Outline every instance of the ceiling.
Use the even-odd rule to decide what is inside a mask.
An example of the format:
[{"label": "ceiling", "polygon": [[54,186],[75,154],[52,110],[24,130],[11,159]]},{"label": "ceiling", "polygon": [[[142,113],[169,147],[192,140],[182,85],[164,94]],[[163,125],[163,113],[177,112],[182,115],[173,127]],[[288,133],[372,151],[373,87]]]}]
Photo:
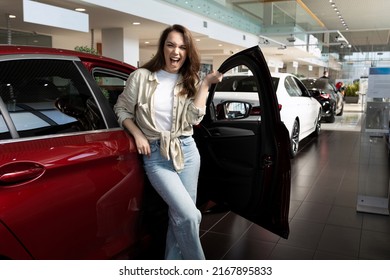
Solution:
[{"label": "ceiling", "polygon": [[[390,0],[333,0],[350,30],[345,29],[338,16],[328,0],[293,0],[301,6],[307,8],[307,13],[315,20],[323,25],[323,30],[316,34],[322,34],[327,31],[338,31],[352,47],[339,51],[358,52],[374,51],[375,52],[390,51],[389,37],[390,33]],[[119,12],[94,6],[90,6],[81,0],[39,0],[38,2],[50,4],[70,9],[77,7],[85,7],[90,16],[90,29],[96,29],[127,26],[132,21],[139,21],[143,24],[136,27],[140,38],[140,44],[145,41],[156,42],[162,29],[166,26],[160,23]],[[23,14],[22,0],[1,0],[0,9],[4,14],[3,20],[0,19],[0,28],[6,29],[7,25],[6,14],[14,14],[18,17],[12,20],[11,28],[15,30],[21,30],[44,34],[68,34],[72,37],[72,31],[23,22]],[[282,49],[275,46],[262,46],[264,54],[283,56],[283,61],[292,61],[297,55],[302,56],[301,52],[297,53],[293,48]],[[204,37],[199,45],[202,54],[213,53],[220,42]],[[269,0],[225,0],[238,6],[243,3],[273,2]],[[224,43],[225,53],[239,47]],[[340,48],[340,44],[329,44],[328,48]],[[276,38],[287,34],[266,34]],[[201,36],[199,33],[194,36]]]},{"label": "ceiling", "polygon": [[328,0],[302,0],[306,5],[325,25],[328,30],[339,30],[356,51],[390,51],[389,37],[390,33],[390,18],[389,14],[390,8],[390,1],[386,0],[333,0],[342,15],[350,30],[345,30]]}]

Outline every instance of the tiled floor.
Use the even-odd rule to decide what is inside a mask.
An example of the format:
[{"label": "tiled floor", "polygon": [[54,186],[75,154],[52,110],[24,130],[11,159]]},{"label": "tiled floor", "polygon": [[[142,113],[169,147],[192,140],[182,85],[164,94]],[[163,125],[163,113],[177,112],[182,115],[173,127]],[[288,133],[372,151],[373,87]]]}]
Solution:
[{"label": "tiled floor", "polygon": [[[359,177],[361,145],[361,136],[360,129],[362,114],[359,107],[346,107],[343,117],[337,117],[336,123],[330,124],[323,124],[321,133],[318,138],[310,138],[301,144],[300,150],[296,158],[292,160],[292,176],[290,214],[290,235],[287,240],[279,237],[250,222],[231,212],[227,212],[204,214],[201,226],[201,239],[207,259],[215,260],[224,259],[271,259],[294,260],[329,259],[333,260],[344,259],[390,259],[390,216],[357,211],[357,196],[361,191],[359,184]],[[385,173],[377,176],[388,176],[387,169]]]}]

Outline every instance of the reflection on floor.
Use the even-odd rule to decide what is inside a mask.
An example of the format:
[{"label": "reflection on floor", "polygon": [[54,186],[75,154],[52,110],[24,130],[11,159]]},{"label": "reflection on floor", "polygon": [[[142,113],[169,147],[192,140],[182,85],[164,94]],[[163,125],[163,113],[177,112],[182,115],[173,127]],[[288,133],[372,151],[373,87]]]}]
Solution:
[{"label": "reflection on floor", "polygon": [[290,214],[290,235],[288,239],[283,239],[269,232],[231,212],[227,212],[204,214],[201,226],[201,239],[207,259],[271,259],[294,260],[329,259],[333,260],[344,259],[390,259],[390,216],[357,212],[356,208],[359,180],[360,127],[362,114],[356,106],[345,110],[343,116],[337,117],[335,124],[323,124],[319,138],[311,138],[301,144],[300,150],[297,156],[292,162],[292,176]]}]

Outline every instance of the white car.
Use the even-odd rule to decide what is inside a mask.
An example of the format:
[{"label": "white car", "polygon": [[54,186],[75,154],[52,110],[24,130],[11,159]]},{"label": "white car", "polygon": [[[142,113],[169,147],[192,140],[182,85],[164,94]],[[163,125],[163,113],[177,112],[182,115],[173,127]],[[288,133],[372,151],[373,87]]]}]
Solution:
[{"label": "white car", "polygon": [[[291,158],[297,154],[299,146],[299,141],[312,134],[316,136],[320,133],[321,125],[321,105],[315,98],[311,96],[309,92],[300,80],[295,75],[284,73],[271,73],[280,109],[281,120],[283,121],[289,132],[291,143]],[[242,101],[249,102],[253,109],[260,105],[258,87],[250,71],[245,73],[225,74],[222,82],[217,85],[213,101],[215,106],[226,101]],[[261,121],[261,111],[258,117]]]}]

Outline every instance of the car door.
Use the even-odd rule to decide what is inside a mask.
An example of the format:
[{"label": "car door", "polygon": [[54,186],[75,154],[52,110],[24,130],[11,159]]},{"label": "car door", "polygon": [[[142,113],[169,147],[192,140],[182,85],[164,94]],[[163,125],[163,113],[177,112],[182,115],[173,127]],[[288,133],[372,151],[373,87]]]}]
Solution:
[{"label": "car door", "polygon": [[[132,138],[118,126],[115,115],[90,74],[76,57],[45,55],[11,55],[0,59],[0,226],[0,257],[19,259],[31,258],[40,259],[102,259],[129,256],[129,249],[136,244],[139,237],[139,221],[144,180],[144,172]],[[11,237],[15,238],[14,242],[2,243]],[[16,243],[26,251],[16,250]]]},{"label": "car door", "polygon": [[198,145],[202,161],[199,182],[199,196],[198,200],[200,204],[208,199],[218,203],[227,205],[232,211],[287,239],[289,233],[288,218],[290,195],[290,173],[289,138],[287,130],[280,118],[277,98],[266,62],[259,47],[256,46],[236,54],[226,60],[218,70],[223,73],[227,73],[245,69],[255,77],[260,107],[253,107],[248,103],[233,103],[237,106],[236,112],[241,112],[247,108],[251,109],[246,113],[232,115],[230,111],[227,118],[220,118],[218,104],[213,103],[214,93],[219,85],[213,85],[210,89],[207,105],[207,113],[200,125],[196,127],[194,136]]}]

